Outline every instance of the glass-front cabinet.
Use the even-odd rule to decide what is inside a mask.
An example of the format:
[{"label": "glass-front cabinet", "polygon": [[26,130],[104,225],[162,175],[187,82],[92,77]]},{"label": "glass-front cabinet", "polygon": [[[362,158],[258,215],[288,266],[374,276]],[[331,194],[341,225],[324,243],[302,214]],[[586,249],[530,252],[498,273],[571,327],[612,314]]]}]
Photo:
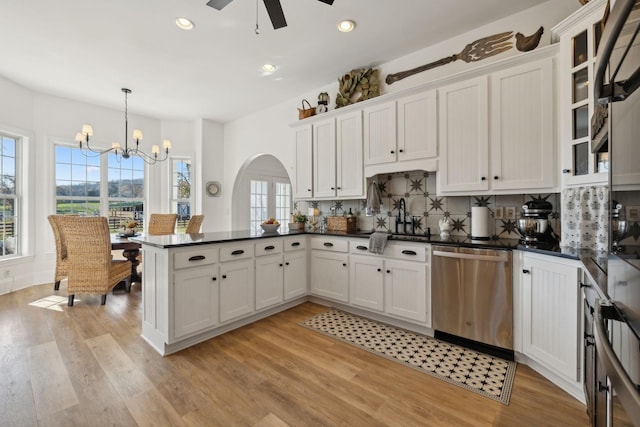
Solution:
[{"label": "glass-front cabinet", "polygon": [[594,154],[591,149],[591,126],[590,121],[594,111],[593,90],[590,84],[594,79],[596,54],[602,31],[602,21],[607,2],[606,0],[593,0],[552,29],[552,36],[555,42],[560,42],[559,79],[559,113],[560,121],[559,125],[561,145],[560,164],[564,185],[578,185],[607,182],[607,175],[609,164],[608,145],[604,145]]}]

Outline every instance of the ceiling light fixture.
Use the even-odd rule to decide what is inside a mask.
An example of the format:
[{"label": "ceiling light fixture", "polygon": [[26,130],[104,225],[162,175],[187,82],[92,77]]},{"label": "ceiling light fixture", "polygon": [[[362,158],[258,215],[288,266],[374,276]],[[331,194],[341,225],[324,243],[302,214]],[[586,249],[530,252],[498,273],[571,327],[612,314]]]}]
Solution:
[{"label": "ceiling light fixture", "polygon": [[190,30],[194,28],[194,23],[190,20],[187,18],[182,17],[178,17],[175,21],[176,25],[180,28],[184,30]]},{"label": "ceiling light fixture", "polygon": [[344,32],[348,32],[352,31],[355,27],[355,22],[351,20],[343,20],[338,23],[338,27],[339,31]]},{"label": "ceiling light fixture", "polygon": [[271,73],[275,71],[277,67],[275,65],[266,63],[268,64],[265,64],[261,66],[262,70],[266,72]]},{"label": "ceiling light fixture", "polygon": [[[116,155],[117,162],[122,158],[127,159],[133,156],[137,156],[149,164],[154,164],[159,161],[167,160],[169,151],[171,147],[171,143],[168,139],[163,141],[163,147],[165,154],[163,158],[159,159],[160,148],[157,144],[152,146],[152,154],[148,155],[139,149],[139,141],[143,139],[143,135],[141,129],[134,129],[133,134],[133,138],[135,141],[135,148],[129,148],[128,143],[128,96],[132,91],[126,88],[120,89],[125,95],[125,144],[123,149],[119,142],[113,142],[111,149],[99,150],[91,148],[89,144],[90,138],[93,134],[92,126],[88,124],[83,124],[81,132],[76,134],[75,141],[79,143],[79,147],[83,155],[87,157],[93,157],[112,152]],[[95,152],[95,156],[89,154]]]}]

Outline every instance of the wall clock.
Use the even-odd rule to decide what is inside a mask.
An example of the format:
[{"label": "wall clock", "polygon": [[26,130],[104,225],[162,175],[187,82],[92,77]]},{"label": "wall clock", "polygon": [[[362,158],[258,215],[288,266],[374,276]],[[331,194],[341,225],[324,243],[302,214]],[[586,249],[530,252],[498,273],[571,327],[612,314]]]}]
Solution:
[{"label": "wall clock", "polygon": [[221,195],[221,186],[220,182],[215,181],[211,181],[206,183],[206,191],[209,196],[216,197]]}]

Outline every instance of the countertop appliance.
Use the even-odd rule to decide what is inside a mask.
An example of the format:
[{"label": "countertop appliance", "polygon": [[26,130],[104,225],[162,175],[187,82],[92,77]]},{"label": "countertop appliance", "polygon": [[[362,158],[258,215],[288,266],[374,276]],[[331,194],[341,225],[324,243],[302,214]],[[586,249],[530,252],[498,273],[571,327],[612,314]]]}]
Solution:
[{"label": "countertop appliance", "polygon": [[552,212],[553,208],[550,202],[539,200],[526,202],[522,207],[523,211],[523,217],[517,220],[518,230],[521,236],[520,242],[524,245],[536,247],[539,246],[549,246],[557,244],[558,240],[549,223],[549,216]]},{"label": "countertop appliance", "polygon": [[[592,346],[595,354],[594,373],[585,379],[585,391],[593,426],[640,426],[640,263],[633,253],[638,253],[621,239],[621,222],[625,220],[617,201],[624,205],[631,201],[635,204],[640,198],[640,142],[637,137],[640,132],[640,93],[637,89],[640,85],[640,0],[616,0],[606,21],[597,55],[594,97],[601,105],[592,119],[592,130],[606,128],[606,132],[592,132],[592,152],[608,148],[610,161],[609,176],[610,193],[609,244],[606,279],[598,284],[598,298],[592,303],[593,319],[586,318],[585,330],[592,329],[591,338],[585,341],[585,353]],[[596,114],[606,106],[605,114]]]},{"label": "countertop appliance", "polygon": [[475,348],[490,354],[513,360],[512,252],[507,250],[483,249],[433,245],[432,250],[432,290],[433,324],[436,338],[442,339]]}]

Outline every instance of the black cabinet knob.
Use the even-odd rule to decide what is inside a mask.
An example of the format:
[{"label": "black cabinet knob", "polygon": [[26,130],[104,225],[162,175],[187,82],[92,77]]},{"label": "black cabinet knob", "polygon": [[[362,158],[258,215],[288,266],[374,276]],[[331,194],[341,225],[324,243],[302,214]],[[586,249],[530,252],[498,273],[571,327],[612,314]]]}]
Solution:
[{"label": "black cabinet knob", "polygon": [[278,265],[281,267],[283,267],[283,264],[281,263]]},{"label": "black cabinet knob", "polygon": [[287,265],[287,266],[291,264],[288,262],[286,262],[285,265]]},{"label": "black cabinet knob", "polygon": [[348,265],[345,263],[341,264],[346,267]]},{"label": "black cabinet knob", "polygon": [[391,149],[390,154],[395,154],[395,152],[396,151],[392,150]]},{"label": "black cabinet knob", "polygon": [[399,152],[402,153],[403,153],[403,149],[400,149]]},{"label": "black cabinet knob", "polygon": [[386,273],[391,273],[391,271],[390,270],[386,270]]},{"label": "black cabinet knob", "polygon": [[309,192],[311,192],[311,189],[306,190]]},{"label": "black cabinet knob", "polygon": [[563,169],[562,172],[563,174],[567,174],[571,172],[571,170],[569,169]]},{"label": "black cabinet knob", "polygon": [[331,187],[331,190],[335,190],[335,187]]},{"label": "black cabinet knob", "polygon": [[227,278],[227,275],[222,275],[222,278],[225,279]]},{"label": "black cabinet knob", "polygon": [[216,281],[217,279],[217,277],[212,277],[212,281]]},{"label": "black cabinet knob", "polygon": [[530,270],[526,269],[524,269],[521,271],[525,274],[530,274]]},{"label": "black cabinet knob", "polygon": [[481,179],[483,181],[487,180],[486,179],[486,177],[482,176]]},{"label": "black cabinet knob", "polygon": [[500,178],[498,176],[494,176],[494,180],[498,180]]},{"label": "black cabinet knob", "polygon": [[381,268],[378,268],[377,271],[380,272],[382,271]]}]

